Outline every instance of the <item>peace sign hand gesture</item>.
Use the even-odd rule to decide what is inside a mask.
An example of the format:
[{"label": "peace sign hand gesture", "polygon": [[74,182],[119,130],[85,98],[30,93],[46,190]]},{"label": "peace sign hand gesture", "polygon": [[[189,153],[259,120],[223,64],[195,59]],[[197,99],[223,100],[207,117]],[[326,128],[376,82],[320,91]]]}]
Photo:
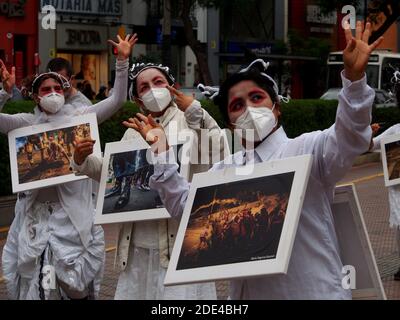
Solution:
[{"label": "peace sign hand gesture", "polygon": [[343,57],[346,77],[353,82],[362,79],[372,51],[376,49],[381,43],[383,41],[383,37],[381,37],[369,46],[368,41],[371,35],[371,24],[367,23],[364,31],[361,21],[357,21],[356,36],[357,37],[353,38],[349,23],[346,23],[345,30],[345,34],[347,42],[347,46],[343,53]]}]

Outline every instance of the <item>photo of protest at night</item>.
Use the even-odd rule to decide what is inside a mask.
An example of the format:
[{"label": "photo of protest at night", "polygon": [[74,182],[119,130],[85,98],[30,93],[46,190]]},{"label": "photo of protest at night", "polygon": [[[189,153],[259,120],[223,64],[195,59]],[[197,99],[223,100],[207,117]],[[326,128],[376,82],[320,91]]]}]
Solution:
[{"label": "photo of protest at night", "polygon": [[197,189],[177,268],[178,270],[258,260],[272,259],[276,257],[291,191],[294,173],[289,173],[224,184]]}]

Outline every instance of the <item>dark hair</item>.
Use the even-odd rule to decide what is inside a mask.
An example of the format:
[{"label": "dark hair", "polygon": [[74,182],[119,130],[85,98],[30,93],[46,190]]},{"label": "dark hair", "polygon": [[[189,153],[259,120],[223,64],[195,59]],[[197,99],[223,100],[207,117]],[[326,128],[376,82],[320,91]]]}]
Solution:
[{"label": "dark hair", "polygon": [[225,80],[225,82],[223,83],[217,96],[215,97],[214,102],[219,108],[226,122],[229,123],[231,122],[229,118],[228,109],[228,102],[229,92],[231,88],[240,82],[248,80],[255,82],[258,86],[267,92],[273,102],[278,104],[279,98],[274,90],[274,86],[273,82],[261,74],[258,70],[252,69],[241,73],[237,73]]},{"label": "dark hair", "polygon": [[40,87],[43,82],[48,79],[53,79],[58,82],[62,87],[63,84],[61,79],[58,75],[57,77],[56,74],[49,73],[42,76],[37,77],[37,80],[34,80],[32,84],[32,92],[38,94],[39,90]]},{"label": "dark hair", "polygon": [[52,58],[54,59],[50,60],[47,66],[47,70],[46,71],[56,72],[58,73],[65,69],[67,73],[68,78],[71,78],[73,72],[71,63],[67,60],[63,58]]}]

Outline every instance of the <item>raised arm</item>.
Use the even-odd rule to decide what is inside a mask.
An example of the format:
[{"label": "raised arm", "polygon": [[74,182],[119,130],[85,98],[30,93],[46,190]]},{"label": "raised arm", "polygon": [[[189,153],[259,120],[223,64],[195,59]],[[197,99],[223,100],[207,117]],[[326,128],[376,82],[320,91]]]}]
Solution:
[{"label": "raised arm", "polygon": [[371,112],[375,94],[374,90],[368,86],[365,71],[371,52],[382,42],[382,37],[372,45],[368,45],[368,40],[371,33],[371,26],[368,22],[364,32],[363,33],[361,21],[357,23],[356,38],[352,37],[350,29],[346,29],[346,36],[348,44],[343,54],[345,69],[342,73],[343,88],[339,95],[339,103],[335,123],[332,127],[313,138],[317,140],[312,143],[305,143],[313,146],[317,170],[319,175],[324,183],[331,185],[336,183],[352,165],[357,156],[369,150],[372,135],[371,122]]},{"label": "raised arm", "polygon": [[132,36],[127,36],[124,41],[118,36],[119,43],[109,40],[112,45],[118,48],[118,56],[116,64],[116,76],[114,86],[114,91],[112,95],[106,99],[84,109],[83,113],[90,113],[95,112],[97,115],[97,119],[99,124],[110,118],[113,115],[121,108],[126,100],[128,84],[129,57],[134,46],[138,40],[136,34]]},{"label": "raised arm", "polygon": [[0,58],[0,81],[1,79],[3,85],[3,89],[1,90],[0,91],[0,111],[1,111],[5,104],[12,96],[12,92],[13,88],[15,85],[15,67],[12,67],[11,72],[8,72],[8,71],[3,61]]}]

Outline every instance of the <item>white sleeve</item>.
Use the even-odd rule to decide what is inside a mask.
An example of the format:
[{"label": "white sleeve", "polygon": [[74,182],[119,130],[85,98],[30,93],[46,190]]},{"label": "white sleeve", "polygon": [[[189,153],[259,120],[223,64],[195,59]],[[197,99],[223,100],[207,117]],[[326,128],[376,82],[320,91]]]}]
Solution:
[{"label": "white sleeve", "polygon": [[7,92],[3,89],[1,89],[0,92],[0,110],[1,112],[3,108],[6,103],[12,96]]},{"label": "white sleeve", "polygon": [[370,146],[372,134],[372,130],[370,126],[372,117],[371,114],[375,93],[373,89],[368,86],[366,76],[362,79],[358,81],[352,82],[344,77],[343,71],[342,76],[343,88],[339,95],[339,103],[335,123],[333,126],[317,135],[313,144],[314,164],[318,174],[324,184],[332,185],[339,181],[351,167],[356,157],[368,151]]},{"label": "white sleeve", "polygon": [[[209,151],[209,159],[212,164],[224,160],[229,154],[229,145],[225,133],[207,111],[202,108],[201,104],[198,100],[194,100],[190,107],[186,109],[184,114],[189,128],[193,130],[197,133],[197,139],[195,143],[198,147],[198,155],[197,159],[202,159],[201,153]],[[202,142],[203,138],[209,139],[207,143]],[[203,145],[208,146],[208,150],[204,150]]]},{"label": "white sleeve", "polygon": [[76,175],[85,175],[94,180],[98,182],[100,182],[101,179],[102,165],[103,164],[102,159],[97,157],[93,155],[89,155],[82,164],[83,165],[77,165],[72,158],[70,165],[71,169],[75,172]]},{"label": "white sleeve", "polygon": [[[150,188],[157,191],[165,207],[173,218],[180,218],[183,212],[189,192],[190,186],[187,180],[178,173],[178,165],[175,163],[168,163],[166,160],[168,156],[168,152],[165,152],[157,156],[154,156],[155,160],[154,169],[154,173],[150,180]],[[170,149],[169,154],[173,153],[172,149]]]},{"label": "white sleeve", "polygon": [[25,113],[20,113],[11,115],[9,114],[0,113],[0,132],[4,134],[9,134],[7,133],[11,131],[22,127],[26,127],[32,125],[34,116],[33,114]]},{"label": "white sleeve", "polygon": [[128,87],[128,78],[129,58],[124,60],[117,60],[116,65],[116,77],[114,85],[114,93],[110,97],[95,104],[87,107],[83,109],[83,114],[92,113],[96,113],[98,122],[99,124],[105,121],[115,114],[123,105],[126,100]]}]

